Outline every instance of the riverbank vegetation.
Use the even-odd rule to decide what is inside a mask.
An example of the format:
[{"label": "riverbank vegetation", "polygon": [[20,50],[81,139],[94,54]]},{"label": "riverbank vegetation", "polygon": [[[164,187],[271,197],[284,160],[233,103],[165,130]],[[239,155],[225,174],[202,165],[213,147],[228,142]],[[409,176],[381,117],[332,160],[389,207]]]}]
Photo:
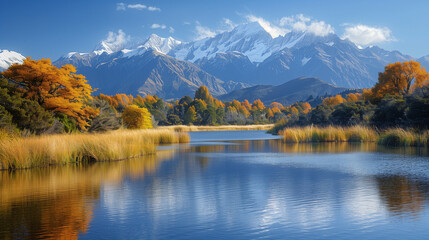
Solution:
[{"label": "riverbank vegetation", "polygon": [[275,102],[266,107],[260,100],[256,100],[252,103],[246,100],[241,102],[234,100],[230,102],[223,102],[213,97],[209,92],[207,87],[202,86],[197,89],[194,97],[186,96],[174,101],[166,101],[154,95],[136,96],[121,94],[110,96],[101,93],[97,95],[84,76],[76,74],[76,69],[71,65],[65,65],[60,68],[54,67],[49,59],[33,60],[27,57],[22,64],[15,64],[0,75],[0,129],[2,129],[1,138],[6,137],[5,132],[13,136],[22,136],[85,132],[102,132],[124,128],[136,129],[175,125],[202,126],[237,125],[271,124],[289,115],[295,115],[308,112],[312,107],[307,103],[297,103],[290,106],[285,106]]},{"label": "riverbank vegetation", "polygon": [[146,130],[119,130],[96,134],[66,134],[48,135],[20,138],[14,138],[0,141],[0,169],[10,169],[27,168],[80,162],[85,161],[106,161],[126,159],[143,155],[156,153],[156,145],[162,144],[183,143],[189,142],[189,135],[165,129],[148,129]]},{"label": "riverbank vegetation", "polygon": [[[204,85],[196,90],[194,98],[187,96],[175,101],[166,101],[156,96],[146,95],[145,97],[120,94],[111,96],[100,94],[94,97],[95,90],[88,84],[85,76],[76,74],[76,69],[71,65],[65,65],[60,68],[54,67],[49,59],[33,60],[28,58],[21,64],[15,64],[0,75],[0,168],[7,169],[23,168],[89,160],[117,160],[155,152],[156,144],[184,142],[189,141],[189,135],[174,132],[189,131],[264,130],[271,128],[270,133],[281,134],[286,142],[376,142],[380,144],[421,146],[428,144],[429,112],[429,74],[415,61],[387,65],[384,72],[379,74],[379,80],[373,88],[364,90],[360,93],[350,93],[346,96],[339,95],[325,98],[322,103],[313,108],[308,102],[299,102],[287,107],[275,101],[266,107],[261,100],[223,102],[213,97]],[[146,130],[158,126],[163,126],[168,129]],[[276,122],[273,128],[270,124]]]},{"label": "riverbank vegetation", "polygon": [[[429,111],[429,74],[417,62],[411,61],[410,62],[398,63],[387,65],[384,72],[379,74],[379,80],[372,89],[364,89],[362,94],[350,94],[345,98],[339,95],[325,98],[323,103],[312,109],[308,112],[295,115],[290,115],[278,122],[269,132],[283,135],[287,142],[336,141],[375,141],[383,145],[423,146],[428,145]],[[346,136],[353,136],[357,135],[351,139]]]}]

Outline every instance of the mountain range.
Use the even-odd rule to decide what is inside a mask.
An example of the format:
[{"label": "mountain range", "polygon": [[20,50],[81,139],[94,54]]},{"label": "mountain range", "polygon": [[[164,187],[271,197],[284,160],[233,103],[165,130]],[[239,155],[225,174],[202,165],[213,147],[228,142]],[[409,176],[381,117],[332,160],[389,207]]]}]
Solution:
[{"label": "mountain range", "polygon": [[317,78],[307,77],[296,78],[278,86],[268,85],[257,85],[252,87],[236,90],[224,95],[219,96],[218,98],[223,101],[230,101],[234,100],[243,101],[246,99],[251,102],[258,99],[267,104],[274,102],[278,102],[286,106],[290,105],[296,102],[306,101],[310,98],[321,96],[329,96],[338,94],[350,89],[335,86]]},{"label": "mountain range", "polygon": [[[90,53],[70,52],[54,62],[56,66],[71,64],[77,67],[78,72],[85,75],[93,87],[98,88],[101,93],[109,94],[122,93],[147,95],[145,94],[157,95],[166,99],[176,99],[185,95],[191,95],[200,85],[206,85],[214,96],[220,96],[235,90],[261,84],[278,86],[292,79],[305,79],[299,77],[315,77],[335,86],[346,88],[369,88],[377,81],[378,73],[384,70],[384,66],[393,62],[412,60],[420,61],[424,66],[429,66],[429,56],[418,59],[395,51],[388,51],[375,46],[364,48],[358,47],[353,43],[334,34],[319,36],[309,32],[289,32],[283,36],[273,37],[257,21],[239,25],[231,30],[220,33],[215,36],[191,42],[181,42],[170,37],[163,38],[153,34],[144,41],[131,44],[117,44],[113,42],[103,41]],[[14,62],[9,60],[3,61],[0,53],[0,64]]]}]

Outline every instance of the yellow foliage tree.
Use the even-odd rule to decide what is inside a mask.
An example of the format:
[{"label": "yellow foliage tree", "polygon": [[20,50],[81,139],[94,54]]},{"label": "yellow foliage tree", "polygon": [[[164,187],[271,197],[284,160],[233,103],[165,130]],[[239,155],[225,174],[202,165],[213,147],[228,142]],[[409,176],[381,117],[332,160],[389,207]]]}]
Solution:
[{"label": "yellow foliage tree", "polygon": [[290,110],[293,115],[298,115],[299,114],[299,110],[295,107],[291,107],[291,109]]},{"label": "yellow foliage tree", "polygon": [[268,109],[267,118],[270,119],[274,117],[274,114],[272,110],[270,109]]},{"label": "yellow foliage tree", "polygon": [[257,110],[264,110],[265,108],[265,107],[261,100],[259,99],[258,99],[254,101],[252,107],[252,109]]},{"label": "yellow foliage tree", "polygon": [[88,120],[98,115],[98,110],[87,105],[86,102],[92,99],[91,95],[94,90],[87,82],[85,76],[76,74],[76,70],[74,66],[70,65],[65,65],[60,68],[53,66],[50,59],[31,60],[31,58],[26,58],[22,64],[13,64],[9,69],[2,73],[11,83],[15,84],[18,90],[22,92],[24,98],[30,99],[38,102],[44,108],[55,113],[62,113],[75,119],[79,127],[84,130],[89,126]]},{"label": "yellow foliage tree", "polygon": [[328,105],[333,106],[346,102],[346,101],[341,95],[337,95],[333,97],[328,97],[324,99],[323,104],[324,104]]},{"label": "yellow foliage tree", "polygon": [[359,93],[353,94],[355,93],[351,93],[347,95],[347,102],[354,102],[358,101],[361,95]]},{"label": "yellow foliage tree", "polygon": [[280,103],[276,102],[272,102],[270,105],[272,109],[273,108],[278,107],[276,108],[280,109],[284,106]]},{"label": "yellow foliage tree", "polygon": [[248,110],[250,110],[251,109],[251,105],[247,99],[245,99],[242,103],[243,106]]},{"label": "yellow foliage tree", "polygon": [[429,84],[429,73],[427,73],[424,67],[421,67],[420,63],[413,61],[408,61],[404,62],[399,62],[390,64],[385,67],[385,71],[383,73],[379,73],[378,83],[372,88],[372,99],[379,99],[383,97],[387,94],[395,95],[399,95],[410,94],[416,88]]},{"label": "yellow foliage tree", "polygon": [[281,113],[280,109],[278,107],[274,107],[273,106],[272,111],[274,114],[277,113]]},{"label": "yellow foliage tree", "polygon": [[123,122],[128,128],[135,129],[144,129],[153,128],[152,123],[151,116],[149,112],[146,108],[141,108],[135,105],[130,105],[126,106],[121,116]]},{"label": "yellow foliage tree", "polygon": [[184,123],[188,125],[193,123],[194,121],[195,123],[196,117],[196,110],[194,106],[190,106],[192,107],[189,107],[185,114],[184,119]]},{"label": "yellow foliage tree", "polygon": [[229,112],[237,114],[238,112],[236,108],[232,106],[228,106],[227,108],[227,112]]},{"label": "yellow foliage tree", "polygon": [[303,113],[308,113],[311,109],[311,105],[307,102],[303,103],[302,102]]}]

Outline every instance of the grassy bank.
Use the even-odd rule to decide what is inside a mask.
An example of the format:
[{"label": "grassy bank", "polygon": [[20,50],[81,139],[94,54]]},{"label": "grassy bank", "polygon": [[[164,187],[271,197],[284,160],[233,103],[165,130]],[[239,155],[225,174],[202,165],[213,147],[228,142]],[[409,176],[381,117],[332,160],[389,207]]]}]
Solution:
[{"label": "grassy bank", "polygon": [[394,128],[396,129],[390,129],[385,131],[381,133],[377,141],[378,144],[390,146],[428,146],[429,140],[429,131],[425,131],[420,133],[413,132],[398,128]]},{"label": "grassy bank", "polygon": [[264,125],[232,125],[210,126],[196,126],[192,125],[192,126],[183,125],[167,126],[160,127],[158,128],[165,129],[172,129],[179,132],[183,132],[204,131],[229,131],[260,130],[267,130],[271,129],[274,125],[275,124],[266,124]]},{"label": "grassy bank", "polygon": [[286,128],[280,131],[279,135],[283,136],[283,140],[288,143],[311,142],[373,142],[377,140],[377,132],[369,128],[360,126],[346,127],[347,128],[339,127],[317,127],[309,126],[307,127],[302,127]]},{"label": "grassy bank", "polygon": [[151,154],[156,152],[156,146],[160,144],[169,144],[174,143],[189,142],[189,136],[185,133],[179,133],[166,129],[151,129],[149,130],[121,130],[98,134],[73,134],[51,135],[23,138],[17,138],[0,140],[0,169],[9,169],[26,168],[78,162],[86,160],[104,161],[125,159],[147,154]]},{"label": "grassy bank", "polygon": [[410,130],[406,130],[399,128],[386,129],[380,132],[368,127],[361,126],[343,127],[336,127],[332,126],[326,127],[317,127],[309,126],[305,127],[300,127],[286,128],[278,132],[282,136],[285,143],[322,142],[377,142],[377,144],[388,146],[428,146],[429,140],[429,131],[426,131],[419,133],[414,132]]}]

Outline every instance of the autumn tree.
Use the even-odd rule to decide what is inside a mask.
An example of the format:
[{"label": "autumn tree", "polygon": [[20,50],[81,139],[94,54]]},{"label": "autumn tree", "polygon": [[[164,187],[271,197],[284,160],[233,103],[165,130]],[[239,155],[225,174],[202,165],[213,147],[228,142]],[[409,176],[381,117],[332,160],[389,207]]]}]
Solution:
[{"label": "autumn tree", "polygon": [[209,96],[210,96],[208,88],[206,86],[202,86],[200,87],[199,87],[195,93],[195,97],[193,98],[198,99],[200,99],[205,101],[208,100]]},{"label": "autumn tree", "polygon": [[65,65],[60,68],[53,66],[50,59],[31,60],[31,58],[26,58],[22,64],[13,64],[9,69],[2,73],[21,93],[24,98],[35,101],[44,108],[54,113],[62,113],[75,119],[78,125],[81,129],[85,130],[88,125],[88,120],[94,117],[98,114],[98,110],[86,104],[88,100],[92,99],[91,95],[93,90],[86,80],[84,76],[76,74],[76,69],[71,65]]},{"label": "autumn tree", "polygon": [[151,116],[149,112],[146,108],[142,108],[135,105],[130,105],[126,106],[121,116],[123,123],[127,125],[128,128],[135,129],[145,129],[154,127],[152,125]]},{"label": "autumn tree", "polygon": [[361,94],[357,93],[349,93],[347,96],[347,102],[355,102],[359,100],[360,100],[361,96]]},{"label": "autumn tree", "polygon": [[346,101],[341,95],[337,95],[333,97],[328,97],[323,100],[323,104],[331,106],[333,106],[346,102]]},{"label": "autumn tree", "polygon": [[13,129],[15,124],[20,129],[26,129],[38,134],[52,126],[54,120],[52,114],[43,108],[35,101],[22,98],[20,94],[16,90],[6,79],[0,78],[0,128]]},{"label": "autumn tree", "polygon": [[379,74],[378,81],[376,85],[371,89],[372,99],[379,99],[383,98],[386,94],[395,95],[406,95],[412,93],[414,89],[429,84],[429,73],[427,73],[424,67],[421,67],[420,63],[413,61],[408,61],[404,62],[398,62],[390,64],[385,67],[385,71]]},{"label": "autumn tree", "polygon": [[193,123],[196,119],[196,111],[194,106],[190,106],[192,107],[189,107],[184,116],[184,123],[187,125],[189,125]]}]

